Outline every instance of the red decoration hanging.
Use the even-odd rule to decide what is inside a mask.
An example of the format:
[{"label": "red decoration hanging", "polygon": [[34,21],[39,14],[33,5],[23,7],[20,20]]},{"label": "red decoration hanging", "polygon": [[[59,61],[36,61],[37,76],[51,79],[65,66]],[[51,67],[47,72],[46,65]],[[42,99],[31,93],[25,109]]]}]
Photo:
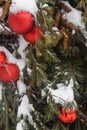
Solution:
[{"label": "red decoration hanging", "polygon": [[34,26],[35,22],[35,20],[34,16],[30,13],[26,11],[20,11],[16,13],[10,13],[8,17],[8,23],[11,29],[18,34],[23,34],[28,32],[31,31]]},{"label": "red decoration hanging", "polygon": [[77,110],[74,108],[66,108],[62,107],[60,110],[60,117],[59,115],[60,120],[64,123],[72,123],[76,120],[77,116]]},{"label": "red decoration hanging", "polygon": [[15,81],[19,78],[20,74],[20,72],[19,68],[16,64],[10,63],[8,64],[7,64],[0,66],[0,81],[6,82],[10,82]]},{"label": "red decoration hanging", "polygon": [[2,51],[0,51],[0,64],[5,64],[6,62],[6,56],[4,52]]},{"label": "red decoration hanging", "polygon": [[43,31],[42,31],[41,27],[37,26],[35,26],[32,30],[31,32],[24,34],[23,35],[24,39],[29,42],[33,44],[35,44],[38,38],[39,40],[43,39],[43,34],[42,36]]}]

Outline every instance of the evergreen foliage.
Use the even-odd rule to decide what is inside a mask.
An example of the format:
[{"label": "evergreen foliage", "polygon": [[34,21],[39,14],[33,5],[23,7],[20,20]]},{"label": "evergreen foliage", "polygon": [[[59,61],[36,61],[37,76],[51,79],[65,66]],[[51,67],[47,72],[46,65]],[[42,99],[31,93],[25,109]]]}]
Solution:
[{"label": "evergreen foliage", "polygon": [[[23,71],[23,80],[26,85],[29,86],[28,90],[26,94],[27,94],[31,103],[33,104],[35,111],[31,113],[33,118],[33,120],[36,124],[37,130],[86,130],[87,128],[87,48],[86,44],[87,40],[81,30],[77,31],[73,34],[73,30],[69,28],[67,30],[70,35],[70,39],[68,45],[66,49],[64,49],[63,41],[64,37],[63,33],[61,31],[62,26],[64,26],[61,22],[61,24],[59,28],[54,27],[56,22],[55,17],[56,11],[60,11],[62,8],[61,4],[61,0],[39,0],[37,4],[39,10],[37,15],[38,23],[41,27],[43,31],[44,40],[37,40],[36,44],[35,45],[29,44],[29,45],[25,50],[27,62],[26,61],[26,66]],[[17,119],[17,110],[20,103],[21,95],[20,97],[18,93],[16,95],[16,91],[18,92],[16,84],[17,86],[16,81],[15,83],[11,83],[7,84],[3,83],[3,92],[2,97],[3,95],[2,101],[0,101],[0,129],[7,130],[15,130],[18,122],[19,121],[23,119],[25,123],[23,127],[23,130],[31,130],[29,129],[35,130],[35,128],[29,123],[27,115],[26,117],[22,115],[21,115],[20,119]],[[66,124],[61,121],[59,117],[60,115],[59,111],[62,106],[58,103],[55,103],[49,91],[50,88],[55,90],[57,88],[57,84],[62,83],[67,87],[70,82],[71,78],[73,82],[73,88],[74,92],[75,100],[77,104],[77,108],[78,114],[77,118],[75,122],[70,124]],[[11,34],[5,30],[5,31],[0,33],[0,46],[5,46],[11,53],[15,51],[16,49],[16,55],[18,58],[20,57],[17,52],[18,47],[17,43],[18,43],[17,37],[18,36],[13,33]],[[83,19],[85,23],[86,29],[87,32],[87,1],[85,0],[72,0],[72,2],[69,0],[69,2],[73,7],[77,9],[81,9],[83,12]],[[27,71],[28,66],[32,71],[30,75]],[[72,101],[69,105],[73,105]],[[44,95],[42,94],[43,92],[44,90]],[[2,128],[3,126],[4,124],[4,129]],[[43,5],[46,4],[45,6]],[[85,8],[84,6],[85,3]]]}]

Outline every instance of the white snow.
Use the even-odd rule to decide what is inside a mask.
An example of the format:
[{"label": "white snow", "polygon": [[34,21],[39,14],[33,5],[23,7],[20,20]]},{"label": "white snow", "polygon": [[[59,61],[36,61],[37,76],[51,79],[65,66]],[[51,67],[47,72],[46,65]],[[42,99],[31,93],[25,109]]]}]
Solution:
[{"label": "white snow", "polygon": [[24,81],[18,80],[17,82],[17,86],[19,94],[20,95],[22,95],[26,93],[26,85],[22,82]]},{"label": "white snow", "polygon": [[24,95],[21,102],[20,107],[19,105],[18,110],[17,117],[20,117],[23,113],[23,116],[26,116],[27,115],[30,123],[33,124],[32,116],[31,115],[31,111],[35,111],[34,110],[32,103],[31,105],[27,96],[28,95]]},{"label": "white snow", "polygon": [[23,120],[19,121],[21,122],[18,122],[16,129],[17,130],[23,130],[22,123],[23,125]]},{"label": "white snow", "polygon": [[63,3],[66,3],[64,4],[71,8],[71,11],[67,13],[67,12],[64,11],[64,13],[63,18],[67,19],[67,21],[72,23],[77,26],[83,28],[85,28],[85,25],[83,21],[82,20],[82,15],[81,17],[82,13],[81,11],[74,8],[66,1],[64,2],[63,0]]},{"label": "white snow", "polygon": [[19,44],[18,52],[21,56],[24,61],[26,59],[25,52],[24,51],[26,47],[27,47],[29,43],[25,41],[25,40],[22,35],[19,35],[18,41],[19,41],[18,45]]},{"label": "white snow", "polygon": [[14,12],[15,13],[21,10],[27,11],[31,13],[36,17],[37,12],[38,10],[36,2],[37,4],[37,0],[12,0],[12,3],[10,8],[10,12]]},{"label": "white snow", "polygon": [[0,18],[2,15],[2,7],[0,7]]},{"label": "white snow", "polygon": [[56,103],[64,104],[66,102],[72,102],[74,99],[73,84],[73,80],[71,79],[69,84],[66,86],[62,83],[58,84],[57,85],[57,89],[56,90],[52,89],[50,89],[50,92],[53,98]]},{"label": "white snow", "polygon": [[25,63],[23,59],[18,59],[13,56],[5,47],[0,46],[0,51],[4,51],[6,55],[7,59],[8,64],[9,63],[12,63],[17,64],[21,72],[25,66]]},{"label": "white snow", "polygon": [[32,69],[31,70],[28,66],[27,69],[27,71],[29,75],[31,75]]},{"label": "white snow", "polygon": [[43,8],[48,7],[48,4],[45,4],[41,7]]}]

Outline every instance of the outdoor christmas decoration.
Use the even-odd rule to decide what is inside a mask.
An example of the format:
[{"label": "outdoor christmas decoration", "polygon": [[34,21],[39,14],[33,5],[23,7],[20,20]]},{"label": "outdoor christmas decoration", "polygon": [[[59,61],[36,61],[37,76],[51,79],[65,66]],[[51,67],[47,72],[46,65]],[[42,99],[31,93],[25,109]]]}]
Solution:
[{"label": "outdoor christmas decoration", "polygon": [[5,64],[7,60],[6,57],[5,53],[2,51],[0,51],[0,64]]},{"label": "outdoor christmas decoration", "polygon": [[25,40],[33,44],[35,44],[38,39],[40,40],[43,39],[43,32],[41,28],[42,27],[37,26],[33,26],[35,27],[29,32],[24,34],[23,36]]},{"label": "outdoor christmas decoration", "polygon": [[34,28],[35,20],[33,14],[29,13],[31,12],[23,11],[19,11],[16,13],[10,13],[8,17],[8,23],[11,29],[18,34],[23,34],[28,32],[32,30],[33,26]]},{"label": "outdoor christmas decoration", "polygon": [[59,116],[60,120],[64,123],[68,123],[66,124],[72,123],[76,120],[77,116],[77,112],[76,108],[66,108],[62,107],[59,112]]},{"label": "outdoor christmas decoration", "polygon": [[19,68],[16,64],[10,63],[6,63],[8,64],[5,64],[1,66],[0,67],[0,81],[7,82],[11,82],[15,81],[19,78],[20,74],[20,72]]},{"label": "outdoor christmas decoration", "polygon": [[49,0],[0,0],[0,64],[0,129],[5,130],[87,130],[87,12],[87,0]]}]

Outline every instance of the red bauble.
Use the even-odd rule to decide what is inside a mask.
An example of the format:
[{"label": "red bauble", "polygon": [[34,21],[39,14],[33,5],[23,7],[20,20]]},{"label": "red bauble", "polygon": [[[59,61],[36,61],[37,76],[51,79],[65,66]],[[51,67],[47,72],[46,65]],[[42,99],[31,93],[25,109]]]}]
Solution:
[{"label": "red bauble", "polygon": [[16,13],[10,13],[8,17],[8,23],[11,29],[18,34],[23,34],[28,32],[31,31],[34,26],[35,22],[35,20],[34,16],[30,13],[26,11],[20,11]]},{"label": "red bauble", "polygon": [[75,108],[71,108],[70,110],[70,108],[66,108],[62,107],[60,111],[60,120],[64,123],[72,123],[76,120],[77,116],[77,110]]},{"label": "red bauble", "polygon": [[43,32],[41,28],[42,27],[36,26],[35,25],[31,32],[23,34],[24,39],[29,42],[33,44],[35,44],[38,38],[39,40],[43,39],[43,35],[42,34]]},{"label": "red bauble", "polygon": [[0,64],[5,64],[6,62],[6,56],[4,52],[2,51],[0,51]]},{"label": "red bauble", "polygon": [[7,82],[15,81],[19,78],[20,74],[20,72],[19,67],[15,64],[10,63],[8,64],[7,64],[0,66],[0,81]]}]

